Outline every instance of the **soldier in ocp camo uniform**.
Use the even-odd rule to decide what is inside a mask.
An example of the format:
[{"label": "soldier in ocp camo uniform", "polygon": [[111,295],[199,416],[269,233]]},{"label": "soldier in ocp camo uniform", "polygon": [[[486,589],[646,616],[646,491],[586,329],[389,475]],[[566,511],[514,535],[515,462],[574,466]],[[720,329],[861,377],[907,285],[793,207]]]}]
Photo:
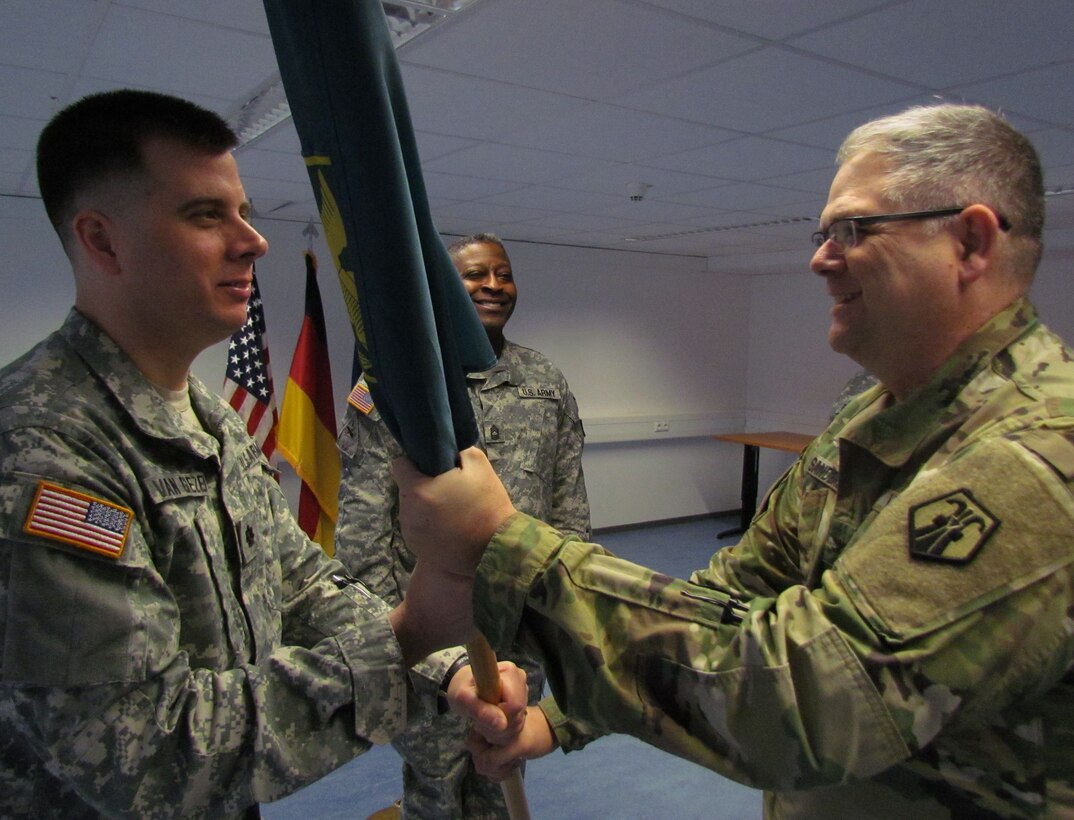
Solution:
[{"label": "soldier in ocp camo uniform", "polygon": [[[461,573],[473,571],[484,536],[493,535],[476,573],[475,621],[494,646],[517,638],[539,649],[561,714],[533,711],[513,744],[477,750],[479,769],[501,776],[518,757],[534,757],[558,745],[569,750],[602,733],[625,732],[765,791],[765,815],[774,818],[867,818],[1074,817],[1074,353],[1041,324],[1026,295],[1040,258],[1044,208],[1040,164],[1030,142],[994,113],[975,106],[941,105],[914,109],[863,126],[848,136],[821,220],[812,265],[833,298],[829,343],[877,376],[880,383],[851,401],[773,488],[740,543],[715,555],[689,582],[660,576],[513,511],[505,496],[492,491],[479,453],[466,451],[463,470],[432,481],[399,464],[403,528],[418,554]],[[465,710],[474,699],[459,693],[454,705]]]},{"label": "soldier in ocp camo uniform", "polygon": [[[579,537],[590,537],[590,515],[581,461],[583,433],[576,402],[562,373],[546,356],[504,338],[504,328],[515,307],[517,290],[510,261],[500,239],[484,232],[453,241],[448,251],[468,290],[498,358],[488,372],[468,374],[467,383],[484,448],[517,507]],[[339,442],[343,464],[335,556],[357,577],[388,602],[399,603],[416,560],[398,531],[398,494],[390,474],[390,459],[399,451],[370,400],[364,382],[359,382],[351,396]],[[392,742],[404,759],[402,815],[414,818],[471,819],[507,817],[501,789],[497,784],[476,775],[463,744],[469,724],[453,713],[429,714]],[[437,653],[410,672],[419,689],[435,694],[446,690],[456,672],[468,662],[462,646]],[[510,652],[502,654],[526,668],[532,703],[540,697],[545,676],[533,659]]]},{"label": "soldier in ocp camo uniform", "polygon": [[219,116],[173,97],[130,90],[89,96],[60,112],[43,131],[37,150],[41,197],[73,264],[76,303],[62,327],[0,373],[0,817],[257,817],[259,801],[271,801],[315,780],[403,728],[407,693],[406,666],[438,647],[436,629],[452,613],[428,596],[412,595],[415,612],[391,611],[306,538],[291,516],[272,470],[236,413],[188,372],[195,355],[245,324],[254,261],[268,246],[248,222],[249,209],[231,152],[236,138]]}]

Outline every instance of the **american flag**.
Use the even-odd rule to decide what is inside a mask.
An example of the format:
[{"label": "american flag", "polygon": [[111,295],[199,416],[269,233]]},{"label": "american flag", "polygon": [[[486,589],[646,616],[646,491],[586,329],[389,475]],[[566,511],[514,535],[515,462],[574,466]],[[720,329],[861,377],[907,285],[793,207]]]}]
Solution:
[{"label": "american flag", "polygon": [[64,542],[116,559],[122,554],[133,515],[131,510],[88,495],[41,481],[23,529],[29,533]]},{"label": "american flag", "polygon": [[247,430],[260,446],[266,458],[271,460],[276,448],[278,413],[270,364],[262,302],[256,276],[253,281],[253,291],[248,307],[247,321],[230,339],[224,386],[224,397],[246,422]]},{"label": "american flag", "polygon": [[355,385],[348,397],[348,402],[357,409],[367,415],[372,411],[374,405],[367,386],[364,379],[360,379]]}]

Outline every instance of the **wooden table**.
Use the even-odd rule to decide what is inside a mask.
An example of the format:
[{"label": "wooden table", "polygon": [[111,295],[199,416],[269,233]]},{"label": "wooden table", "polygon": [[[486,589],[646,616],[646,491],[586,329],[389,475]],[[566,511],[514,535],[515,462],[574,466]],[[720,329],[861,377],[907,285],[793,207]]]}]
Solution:
[{"label": "wooden table", "polygon": [[718,533],[718,538],[745,532],[756,511],[758,490],[759,450],[762,447],[790,452],[799,453],[813,440],[813,436],[784,431],[713,435],[713,439],[737,443],[744,445],[744,451],[742,471],[740,526]]}]

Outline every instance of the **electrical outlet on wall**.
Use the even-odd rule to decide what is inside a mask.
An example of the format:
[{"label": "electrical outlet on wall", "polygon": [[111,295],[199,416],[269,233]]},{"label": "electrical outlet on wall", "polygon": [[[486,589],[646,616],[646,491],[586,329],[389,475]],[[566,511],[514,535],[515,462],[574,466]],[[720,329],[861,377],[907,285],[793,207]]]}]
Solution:
[{"label": "electrical outlet on wall", "polygon": [[654,424],[654,433],[666,433],[670,431],[670,422],[666,421],[656,421]]}]

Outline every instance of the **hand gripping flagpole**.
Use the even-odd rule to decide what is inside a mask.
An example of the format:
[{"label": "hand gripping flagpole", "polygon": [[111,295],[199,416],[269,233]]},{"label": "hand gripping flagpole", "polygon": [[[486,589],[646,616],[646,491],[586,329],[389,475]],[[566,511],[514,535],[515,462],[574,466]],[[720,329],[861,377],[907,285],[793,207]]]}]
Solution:
[{"label": "hand gripping flagpole", "polygon": [[[475,638],[468,642],[466,646],[476,684],[479,697],[487,703],[498,703],[500,699],[501,686],[496,655],[485,637],[479,634]],[[521,769],[516,768],[509,777],[501,782],[501,787],[509,817],[513,820],[529,820],[530,816],[521,775]]]},{"label": "hand gripping flagpole", "polygon": [[[406,454],[425,475],[437,475],[455,467],[459,451],[479,442],[477,427],[465,382],[465,373],[487,369],[496,358],[459,277],[432,222],[398,64],[380,0],[263,0],[283,83],[354,333],[358,357],[373,399],[385,423]],[[500,687],[496,656],[482,636],[466,644],[481,698],[498,704]],[[512,820],[529,820],[520,770],[501,785]]]}]

